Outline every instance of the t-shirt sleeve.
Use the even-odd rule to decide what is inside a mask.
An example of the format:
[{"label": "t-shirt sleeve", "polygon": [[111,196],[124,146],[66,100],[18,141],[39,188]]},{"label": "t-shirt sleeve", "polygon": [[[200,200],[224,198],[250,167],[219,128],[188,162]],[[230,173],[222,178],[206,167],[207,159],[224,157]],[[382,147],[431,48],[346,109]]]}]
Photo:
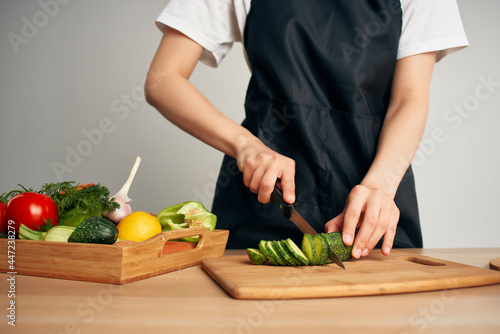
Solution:
[{"label": "t-shirt sleeve", "polygon": [[217,67],[220,62],[227,54],[231,49],[234,42],[242,40],[241,32],[239,28],[232,0],[219,1],[209,0],[171,0],[164,9],[156,20],[156,24],[160,30],[165,31],[167,26],[179,31],[199,44],[204,48],[200,61],[212,67]]},{"label": "t-shirt sleeve", "polygon": [[402,0],[401,3],[403,14],[402,30],[398,52],[398,59],[422,53],[437,51],[436,62],[440,60],[447,55],[464,48],[469,44],[464,30],[456,0]]}]

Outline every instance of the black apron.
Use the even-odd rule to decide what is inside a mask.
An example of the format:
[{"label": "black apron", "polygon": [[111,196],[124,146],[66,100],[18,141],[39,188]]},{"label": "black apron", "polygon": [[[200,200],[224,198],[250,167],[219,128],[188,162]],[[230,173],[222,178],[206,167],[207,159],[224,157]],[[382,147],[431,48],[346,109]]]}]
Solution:
[{"label": "black apron", "polygon": [[[401,29],[401,8],[398,0],[253,0],[247,18],[244,36],[245,46],[252,73],[245,102],[246,117],[242,125],[275,151],[294,160],[296,164],[296,200],[294,205],[303,217],[319,232],[324,230],[324,224],[342,212],[349,192],[362,181],[374,158],[381,128],[388,107]],[[218,217],[217,228],[230,230],[228,248],[256,247],[261,239],[278,240],[290,237],[300,244],[302,233],[290,221],[282,217],[277,207],[270,203],[265,205],[258,202],[257,197],[243,184],[243,176],[233,158],[225,155],[218,180],[212,210]],[[395,201],[401,213],[393,247],[422,247],[422,242],[413,174],[410,167],[399,186]]]}]

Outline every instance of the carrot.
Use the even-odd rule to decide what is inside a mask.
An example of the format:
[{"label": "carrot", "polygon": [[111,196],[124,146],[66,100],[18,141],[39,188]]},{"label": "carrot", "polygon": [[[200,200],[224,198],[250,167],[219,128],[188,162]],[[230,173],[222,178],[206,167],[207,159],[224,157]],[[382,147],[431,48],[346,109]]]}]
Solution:
[{"label": "carrot", "polygon": [[77,186],[76,190],[80,190],[82,189],[92,187],[97,185],[93,183],[87,183],[85,184],[81,184]]},{"label": "carrot", "polygon": [[187,250],[194,249],[196,246],[196,244],[190,242],[176,241],[167,241],[163,247],[163,255]]},{"label": "carrot", "polygon": [[[89,188],[97,185],[93,183],[87,183],[85,184],[81,184],[76,187],[76,190],[79,190]],[[65,194],[66,192],[62,190],[62,191],[58,192],[61,194]]]}]

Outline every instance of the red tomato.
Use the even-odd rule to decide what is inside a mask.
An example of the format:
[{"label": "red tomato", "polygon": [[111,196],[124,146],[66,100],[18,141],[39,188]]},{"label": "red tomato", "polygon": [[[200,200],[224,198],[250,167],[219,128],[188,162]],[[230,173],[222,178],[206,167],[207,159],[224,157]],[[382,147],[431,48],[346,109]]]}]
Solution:
[{"label": "red tomato", "polygon": [[2,202],[0,202],[0,234],[5,233],[6,231],[5,213],[6,209],[6,204],[5,204]]},{"label": "red tomato", "polygon": [[6,222],[13,220],[15,225],[15,232],[17,237],[19,229],[21,223],[25,225],[30,229],[37,230],[45,224],[45,222],[50,220],[53,225],[56,226],[58,222],[58,212],[56,203],[52,199],[51,197],[43,194],[31,192],[24,192],[13,197],[8,201],[6,209],[5,218]]}]

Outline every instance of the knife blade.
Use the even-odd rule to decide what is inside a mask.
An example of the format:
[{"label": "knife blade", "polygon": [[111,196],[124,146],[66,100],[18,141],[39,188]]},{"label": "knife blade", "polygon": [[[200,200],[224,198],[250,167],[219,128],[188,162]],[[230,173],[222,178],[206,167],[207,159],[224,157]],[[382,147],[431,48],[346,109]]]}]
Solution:
[{"label": "knife blade", "polygon": [[[318,234],[314,229],[297,211],[292,205],[285,202],[282,194],[279,188],[276,185],[271,195],[271,202],[278,206],[281,212],[284,217],[290,220],[300,229],[303,234],[309,234],[313,236]],[[329,259],[333,262],[338,265],[345,270],[345,267],[340,259],[334,251],[330,245],[328,245],[329,249]]]}]

